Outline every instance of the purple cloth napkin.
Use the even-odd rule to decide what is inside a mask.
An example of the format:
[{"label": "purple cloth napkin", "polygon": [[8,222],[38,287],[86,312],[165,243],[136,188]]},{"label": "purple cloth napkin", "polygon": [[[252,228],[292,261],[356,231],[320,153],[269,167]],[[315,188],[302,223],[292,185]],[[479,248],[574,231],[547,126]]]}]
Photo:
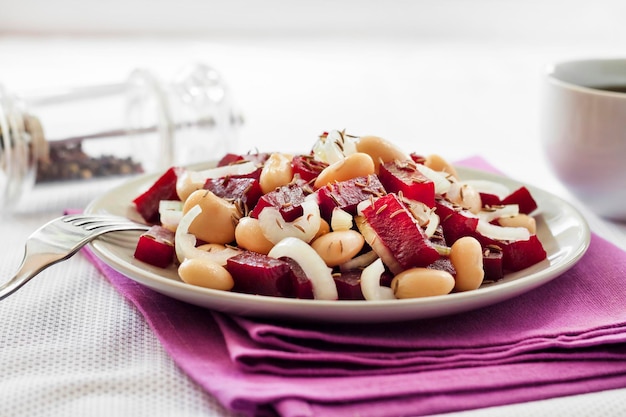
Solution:
[{"label": "purple cloth napkin", "polygon": [[[527,294],[494,306],[449,317],[401,323],[371,325],[355,324],[289,324],[224,315],[180,302],[154,292],[115,272],[85,249],[85,253],[119,291],[139,309],[176,363],[192,378],[227,407],[250,415],[313,416],[377,416],[424,415],[515,403],[626,386],[626,290],[622,281],[626,273],[626,253],[594,234],[588,252],[579,263],[562,276]],[[494,170],[479,159],[471,159],[465,165]]]}]

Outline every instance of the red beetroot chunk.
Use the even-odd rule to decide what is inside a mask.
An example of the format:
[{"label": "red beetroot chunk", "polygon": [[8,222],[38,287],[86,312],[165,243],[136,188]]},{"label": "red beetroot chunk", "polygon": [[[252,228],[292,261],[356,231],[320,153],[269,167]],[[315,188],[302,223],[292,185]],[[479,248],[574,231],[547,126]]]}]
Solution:
[{"label": "red beetroot chunk", "polygon": [[431,208],[435,206],[435,187],[434,182],[422,174],[417,168],[413,161],[391,161],[380,166],[379,179],[388,193],[401,193],[406,198],[424,203]]},{"label": "red beetroot chunk", "polygon": [[345,271],[333,274],[333,278],[337,287],[338,297],[341,300],[365,300],[361,290],[360,281],[362,270],[357,270]]},{"label": "red beetroot chunk", "polygon": [[527,188],[522,186],[506,197],[502,201],[502,205],[513,204],[518,204],[519,208],[519,212],[525,214],[529,214],[537,209],[538,205],[532,196]]},{"label": "red beetroot chunk", "polygon": [[496,195],[489,193],[480,193],[481,200],[482,204],[483,207],[490,206],[495,206],[502,205],[502,202],[500,198]]},{"label": "red beetroot chunk", "polygon": [[376,175],[373,174],[366,177],[359,177],[345,181],[333,183],[327,185],[317,190],[318,200],[322,217],[329,222],[333,209],[337,207],[355,216],[357,205],[361,202],[369,199],[373,196],[376,197],[385,195],[386,191],[379,179]]},{"label": "red beetroot chunk", "polygon": [[250,217],[257,218],[262,210],[266,207],[274,207],[278,209],[285,221],[290,222],[301,216],[303,212],[301,205],[305,200],[306,195],[301,183],[295,182],[278,188],[262,196],[250,213]]},{"label": "red beetroot chunk", "polygon": [[232,177],[229,176],[220,178],[208,178],[203,188],[209,190],[219,197],[232,201],[240,201],[246,207],[245,214],[250,209],[254,207],[263,194],[258,180],[254,178],[238,177]]},{"label": "red beetroot chunk", "polygon": [[218,160],[217,167],[227,166],[230,165],[244,161],[244,159],[242,155],[230,153],[226,153],[219,161]]},{"label": "red beetroot chunk", "polygon": [[441,257],[426,267],[429,269],[437,270],[441,270],[445,271],[449,273],[453,276],[456,276],[456,271],[449,258],[447,257]]},{"label": "red beetroot chunk", "polygon": [[279,259],[289,264],[290,268],[290,278],[293,290],[292,297],[302,299],[314,299],[312,284],[310,280],[296,261],[287,257],[282,257]]},{"label": "red beetroot chunk", "polygon": [[218,167],[240,163],[246,161],[256,162],[257,164],[261,165],[269,158],[270,154],[268,153],[262,153],[240,154],[236,154],[228,153],[218,161],[217,165]]},{"label": "red beetroot chunk", "polygon": [[282,297],[291,297],[293,293],[293,289],[290,266],[287,262],[258,253],[250,251],[246,251],[228,259],[226,267],[233,277],[235,283],[233,291],[244,293],[262,295]]},{"label": "red beetroot chunk", "polygon": [[497,281],[503,278],[504,274],[503,269],[503,255],[501,250],[499,247],[491,246],[487,246],[483,251],[483,269],[485,273],[484,278],[485,281]]},{"label": "red beetroot chunk", "polygon": [[412,216],[406,207],[400,202],[395,194],[389,194],[378,199],[370,206],[363,210],[363,215],[380,240],[391,253],[394,258],[404,270],[414,267],[425,267],[439,259],[439,254]]},{"label": "red beetroot chunk", "polygon": [[474,236],[478,223],[478,218],[466,215],[464,211],[459,210],[451,203],[443,199],[438,199],[436,203],[436,213],[440,216],[441,225],[446,242],[451,245],[461,237],[469,235]]},{"label": "red beetroot chunk", "polygon": [[171,167],[155,181],[149,189],[134,199],[133,202],[138,212],[147,223],[159,223],[159,204],[161,200],[180,200],[176,191],[176,185],[180,168],[175,167]]},{"label": "red beetroot chunk", "polygon": [[532,235],[529,240],[512,242],[507,244],[503,247],[503,268],[513,272],[521,270],[536,264],[547,258],[547,255],[541,243],[536,235]]},{"label": "red beetroot chunk", "polygon": [[536,264],[547,258],[547,254],[542,244],[536,235],[531,235],[529,239],[525,240],[510,242],[497,241],[486,237],[475,232],[473,236],[477,238],[483,248],[488,248],[494,246],[502,249],[502,270],[507,271],[515,272]]},{"label": "red beetroot chunk", "polygon": [[174,245],[174,233],[163,227],[155,225],[141,235],[135,248],[134,257],[141,261],[157,267],[164,268],[173,263],[175,250]]},{"label": "red beetroot chunk", "polygon": [[294,175],[298,175],[303,180],[309,183],[314,182],[317,177],[322,170],[328,166],[328,164],[324,162],[317,160],[311,155],[297,155],[292,158],[292,163],[291,163]]}]

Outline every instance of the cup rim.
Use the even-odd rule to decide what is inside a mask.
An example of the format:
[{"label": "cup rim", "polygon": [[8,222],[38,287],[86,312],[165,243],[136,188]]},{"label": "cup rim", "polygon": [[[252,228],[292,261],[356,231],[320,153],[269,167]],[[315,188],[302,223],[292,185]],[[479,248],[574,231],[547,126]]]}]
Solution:
[{"label": "cup rim", "polygon": [[582,83],[577,83],[572,81],[564,80],[562,76],[558,76],[556,72],[558,68],[568,65],[580,65],[590,64],[605,65],[611,63],[621,63],[626,69],[626,57],[622,58],[587,58],[563,60],[549,64],[546,68],[546,75],[549,82],[571,90],[591,94],[626,99],[626,92],[610,91],[591,86],[582,85]]}]

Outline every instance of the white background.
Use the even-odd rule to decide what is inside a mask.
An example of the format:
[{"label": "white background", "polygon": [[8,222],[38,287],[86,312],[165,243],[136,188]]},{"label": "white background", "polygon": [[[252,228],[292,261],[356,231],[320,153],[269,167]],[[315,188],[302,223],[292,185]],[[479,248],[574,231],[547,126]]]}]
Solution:
[{"label": "white background", "polygon": [[543,0],[519,1],[506,0],[378,1],[210,1],[190,0],[74,1],[0,0],[0,55],[0,83],[17,92],[57,85],[83,85],[123,79],[134,67],[148,67],[168,78],[187,62],[203,61],[218,69],[232,88],[234,97],[247,119],[239,145],[241,150],[274,148],[286,151],[303,150],[321,130],[344,129],[353,134],[378,134],[419,153],[438,152],[453,160],[475,153],[495,155],[492,162],[509,174],[533,162],[518,156],[528,147],[533,160],[544,158],[540,148],[541,82],[546,65],[556,60],[594,56],[619,56],[626,53],[626,29],[622,19],[626,14],[626,4],[618,0],[584,1]]},{"label": "white background", "polygon": [[277,0],[256,1],[248,0],[152,0],[112,0],[105,2],[93,0],[59,0],[52,2],[40,0],[22,0],[18,2],[3,0],[0,27],[4,33],[53,34],[144,35],[148,34],[208,36],[214,38],[260,36],[343,36],[372,37],[381,35],[431,39],[477,39],[490,40],[503,36],[510,40],[549,42],[614,41],[614,36],[623,35],[623,17],[626,13],[626,4],[617,0],[586,1],[542,0],[390,0],[386,1],[364,0],[303,0],[299,1]]}]

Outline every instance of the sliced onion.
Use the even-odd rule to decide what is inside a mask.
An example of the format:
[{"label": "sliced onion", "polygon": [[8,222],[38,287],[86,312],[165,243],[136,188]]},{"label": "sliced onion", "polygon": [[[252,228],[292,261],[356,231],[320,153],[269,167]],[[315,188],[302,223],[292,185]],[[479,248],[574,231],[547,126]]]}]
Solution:
[{"label": "sliced onion", "polygon": [[316,251],[308,244],[297,238],[291,237],[287,237],[276,244],[267,255],[274,258],[287,257],[293,259],[300,267],[311,282],[314,298],[322,300],[338,300],[338,294],[336,285],[332,276],[332,271],[326,264]]},{"label": "sliced onion", "polygon": [[420,226],[424,226],[428,223],[430,216],[431,209],[427,205],[421,202],[404,197],[403,196],[402,201],[405,204],[409,211]]},{"label": "sliced onion", "polygon": [[395,299],[395,298],[392,288],[381,286],[380,283],[380,278],[384,271],[384,266],[382,260],[379,258],[362,271],[360,281],[361,290],[365,299],[369,301],[388,300]]},{"label": "sliced onion", "polygon": [[313,154],[315,159],[331,164],[345,158],[347,156],[356,153],[356,138],[354,138],[336,130],[332,130],[324,137],[320,137],[313,147]]},{"label": "sliced onion", "polygon": [[367,199],[369,200],[364,200],[357,204],[357,214],[358,216],[362,216],[363,211],[368,207],[371,206],[374,200]]},{"label": "sliced onion", "polygon": [[337,231],[348,230],[352,229],[353,225],[353,216],[349,213],[342,209],[335,207],[332,212],[331,217],[331,222],[330,226],[333,231]]},{"label": "sliced onion", "polygon": [[258,215],[259,225],[264,236],[271,242],[275,244],[287,237],[294,237],[306,242],[310,242],[319,230],[321,223],[321,219],[319,206],[315,200],[306,200],[301,205],[303,209],[303,214],[292,222],[286,222],[277,208],[269,206],[264,208]]},{"label": "sliced onion", "polygon": [[258,167],[256,163],[252,161],[248,161],[239,163],[212,168],[200,171],[191,171],[191,178],[205,181],[210,178],[219,178],[227,176],[249,174],[255,171]]},{"label": "sliced onion", "polygon": [[379,258],[375,251],[371,250],[371,251],[365,253],[357,256],[342,264],[339,267],[342,272],[359,269],[365,268],[366,267]]},{"label": "sliced onion", "polygon": [[176,231],[179,223],[183,215],[183,202],[175,200],[161,200],[159,203],[159,215],[160,221],[162,226],[172,231]]},{"label": "sliced onion", "polygon": [[515,216],[519,214],[519,204],[510,204],[506,205],[494,207],[489,210],[482,210],[477,214],[478,218],[486,222],[490,222],[501,217],[508,217]]},{"label": "sliced onion", "polygon": [[197,240],[195,236],[188,231],[190,225],[193,221],[202,211],[201,206],[197,205],[189,210],[181,219],[175,234],[175,250],[177,258],[181,264],[185,259],[202,258],[215,262],[223,266],[227,264],[227,259],[240,253],[241,251],[231,247],[226,247],[221,251],[206,251],[196,247]]},{"label": "sliced onion", "polygon": [[476,231],[484,236],[495,240],[508,241],[513,241],[528,240],[530,237],[530,232],[525,227],[507,227],[495,225],[479,219],[477,226]]},{"label": "sliced onion", "polygon": [[448,190],[451,184],[447,177],[445,173],[434,170],[422,164],[415,164],[416,168],[420,171],[420,173],[428,178],[435,183],[435,194],[445,194]]},{"label": "sliced onion", "polygon": [[424,231],[427,237],[432,237],[435,233],[440,223],[440,217],[434,211],[430,211],[429,221]]},{"label": "sliced onion", "polygon": [[482,193],[495,195],[499,198],[502,199],[510,194],[510,189],[503,184],[495,181],[485,180],[465,180],[460,183],[463,184],[467,184],[473,187],[477,192]]},{"label": "sliced onion", "polygon": [[451,250],[452,249],[448,246],[436,243],[433,242],[432,244],[435,249],[439,254],[441,256],[449,257]]},{"label": "sliced onion", "polygon": [[410,212],[417,222],[424,230],[427,237],[432,237],[440,223],[440,217],[436,214],[434,209],[419,201],[406,198],[401,199],[406,205]]}]

